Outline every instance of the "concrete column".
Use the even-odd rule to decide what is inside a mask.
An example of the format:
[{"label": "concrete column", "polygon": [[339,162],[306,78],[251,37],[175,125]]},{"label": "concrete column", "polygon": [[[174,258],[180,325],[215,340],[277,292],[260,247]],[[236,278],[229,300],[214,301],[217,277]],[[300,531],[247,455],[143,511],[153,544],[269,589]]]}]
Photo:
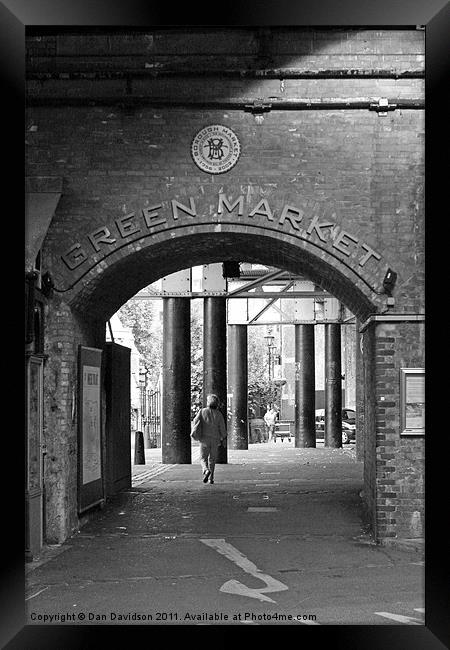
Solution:
[{"label": "concrete column", "polygon": [[348,408],[355,408],[356,404],[356,359],[357,353],[356,348],[355,323],[349,323],[341,326],[342,335],[343,353],[342,357],[343,361],[343,372],[345,376],[344,384],[345,390],[345,402],[344,406]]},{"label": "concrete column", "polygon": [[325,326],[325,432],[324,447],[342,447],[342,420],[341,413],[342,407],[341,350],[341,326],[337,323],[327,323]]},{"label": "concrete column", "polygon": [[[208,394],[216,394],[219,399],[221,411],[224,417],[225,423],[227,423],[227,414],[226,410],[227,400],[226,351],[226,299],[221,297],[204,298],[204,316],[203,359],[204,363],[203,376],[203,405],[206,406],[206,398]],[[220,445],[217,463],[227,464],[227,449]]]},{"label": "concrete column", "polygon": [[191,442],[190,433],[191,411],[190,345],[190,300],[183,298],[163,298],[163,333],[162,406],[162,463],[169,464],[191,464]]},{"label": "concrete column", "polygon": [[247,325],[228,325],[228,393],[230,401],[230,415],[228,435],[229,436],[228,445],[230,449],[248,449],[248,370]]},{"label": "concrete column", "polygon": [[295,385],[295,447],[316,447],[315,424],[315,369],[314,324],[299,324],[295,326],[295,360],[296,364]]}]

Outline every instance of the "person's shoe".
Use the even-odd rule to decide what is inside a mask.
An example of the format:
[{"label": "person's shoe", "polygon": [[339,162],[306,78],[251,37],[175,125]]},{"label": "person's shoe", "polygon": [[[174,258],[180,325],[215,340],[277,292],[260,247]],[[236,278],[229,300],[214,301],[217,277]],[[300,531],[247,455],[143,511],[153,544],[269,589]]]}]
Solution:
[{"label": "person's shoe", "polygon": [[214,484],[214,479],[212,478],[210,478],[209,481],[210,484]]},{"label": "person's shoe", "polygon": [[209,470],[205,470],[203,474],[203,482],[206,483],[207,483],[208,479],[210,475],[210,471]]}]

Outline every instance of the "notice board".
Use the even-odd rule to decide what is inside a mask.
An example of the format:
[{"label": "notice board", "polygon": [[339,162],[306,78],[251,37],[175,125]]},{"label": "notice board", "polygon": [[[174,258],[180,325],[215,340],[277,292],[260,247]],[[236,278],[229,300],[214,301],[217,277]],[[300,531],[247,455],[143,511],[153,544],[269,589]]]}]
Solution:
[{"label": "notice board", "polygon": [[401,431],[401,435],[425,435],[425,368],[401,368]]},{"label": "notice board", "polygon": [[94,348],[79,346],[78,383],[79,406],[78,429],[78,507],[79,514],[104,500],[102,466],[101,409],[101,391],[102,379],[101,372],[102,350]]}]

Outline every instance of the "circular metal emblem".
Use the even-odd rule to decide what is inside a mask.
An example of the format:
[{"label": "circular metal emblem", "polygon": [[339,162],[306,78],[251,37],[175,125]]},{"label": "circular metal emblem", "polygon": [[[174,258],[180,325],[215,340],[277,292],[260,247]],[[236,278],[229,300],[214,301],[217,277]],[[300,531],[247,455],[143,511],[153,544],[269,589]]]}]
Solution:
[{"label": "circular metal emblem", "polygon": [[205,127],[198,132],[193,139],[191,147],[191,151],[194,162],[201,170],[213,174],[220,174],[228,171],[237,163],[240,153],[240,143],[235,133],[228,127],[221,125],[211,125]]}]

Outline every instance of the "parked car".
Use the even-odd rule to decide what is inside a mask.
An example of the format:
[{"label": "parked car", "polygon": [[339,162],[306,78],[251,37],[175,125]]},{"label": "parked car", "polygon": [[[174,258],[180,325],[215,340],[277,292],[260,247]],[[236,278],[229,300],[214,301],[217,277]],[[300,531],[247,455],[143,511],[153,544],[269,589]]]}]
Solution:
[{"label": "parked car", "polygon": [[316,409],[315,414],[315,419],[316,437],[320,438],[324,437],[324,423],[325,409]]},{"label": "parked car", "polygon": [[356,414],[355,410],[347,408],[343,408],[342,411],[342,440],[343,444],[347,444],[351,441],[355,441],[356,431]]},{"label": "parked car", "polygon": [[[343,408],[342,411],[342,443],[347,444],[355,440],[356,430],[356,414],[353,409]],[[316,437],[320,439],[324,437],[325,417],[325,409],[318,409],[315,411],[316,429]]]}]

